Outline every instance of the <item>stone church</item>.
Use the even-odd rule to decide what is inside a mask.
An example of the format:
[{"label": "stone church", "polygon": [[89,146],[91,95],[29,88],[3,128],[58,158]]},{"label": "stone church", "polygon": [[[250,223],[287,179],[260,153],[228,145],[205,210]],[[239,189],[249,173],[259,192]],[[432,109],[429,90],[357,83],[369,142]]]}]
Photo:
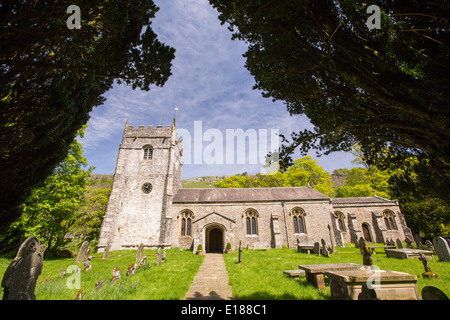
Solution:
[{"label": "stone church", "polygon": [[102,225],[97,249],[101,253],[109,243],[111,250],[136,249],[141,243],[147,248],[168,248],[175,247],[196,250],[199,244],[208,252],[223,252],[228,242],[235,251],[241,240],[244,247],[259,249],[288,247],[293,248],[297,243],[311,245],[324,239],[329,244],[332,240],[338,247],[363,237],[369,242],[384,242],[391,238],[404,240],[405,236],[412,237],[396,200],[388,200],[377,196],[350,198],[330,198],[310,187],[257,188],[241,189],[182,189],[183,143],[178,136],[174,122],[169,126],[132,127],[127,121],[120,146],[111,193]]}]

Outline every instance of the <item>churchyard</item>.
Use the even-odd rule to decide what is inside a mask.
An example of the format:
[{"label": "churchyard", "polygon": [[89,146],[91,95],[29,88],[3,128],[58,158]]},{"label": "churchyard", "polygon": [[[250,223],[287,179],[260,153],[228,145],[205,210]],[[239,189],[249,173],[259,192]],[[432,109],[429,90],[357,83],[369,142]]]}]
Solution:
[{"label": "churchyard", "polygon": [[[105,260],[103,254],[89,253],[90,257],[83,257],[83,261],[76,263],[78,257],[68,258],[48,258],[44,258],[42,272],[38,278],[35,291],[36,300],[72,300],[76,298],[87,300],[178,300],[183,299],[204,259],[203,255],[195,255],[190,251],[175,248],[164,250],[166,254],[158,254],[157,250],[139,250],[112,251]],[[223,255],[225,261],[234,298],[240,300],[332,300],[328,278],[325,278],[325,289],[318,290],[308,283],[305,276],[290,277],[282,272],[286,270],[296,270],[299,265],[348,263],[363,264],[363,257],[359,249],[353,244],[348,244],[345,248],[337,247],[335,252],[327,257],[313,253],[300,253],[295,249],[280,249],[262,250],[242,249],[240,264],[238,250],[232,253]],[[425,286],[434,286],[450,297],[450,262],[438,262],[437,254],[427,262],[432,272],[438,275],[438,278],[424,278],[424,265],[420,259],[399,259],[385,257],[384,248],[379,248],[371,257],[373,265],[383,270],[399,271],[417,276],[417,286],[420,294]],[[0,258],[0,276],[3,277],[11,259]],[[113,280],[113,269],[116,269],[116,277],[120,272],[120,279]],[[4,292],[0,292],[0,298],[3,298]],[[62,268],[67,273],[63,276]],[[80,281],[77,286],[77,276]]]}]

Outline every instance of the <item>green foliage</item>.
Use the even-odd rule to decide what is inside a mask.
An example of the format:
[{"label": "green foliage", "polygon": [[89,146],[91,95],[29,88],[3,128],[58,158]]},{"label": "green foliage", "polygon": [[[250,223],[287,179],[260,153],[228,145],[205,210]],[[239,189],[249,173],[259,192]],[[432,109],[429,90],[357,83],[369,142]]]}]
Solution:
[{"label": "green foliage", "polygon": [[289,140],[285,138],[280,154],[281,166],[286,169],[292,162],[291,156],[297,147],[303,155],[313,149],[326,154],[339,150],[349,151],[354,143],[360,142],[365,152],[378,154],[388,145],[390,154],[401,160],[414,154],[435,159],[449,167],[450,132],[447,127],[450,120],[450,92],[447,87],[450,80],[450,54],[449,29],[450,25],[448,1],[383,1],[375,3],[381,8],[381,29],[370,30],[365,23],[369,17],[365,10],[370,3],[350,0],[340,1],[300,1],[208,0],[218,10],[220,22],[229,24],[234,39],[244,40],[248,45],[246,56],[246,67],[254,77],[256,82],[254,88],[262,91],[262,96],[284,101],[290,114],[304,114],[309,118],[315,129],[294,132]]},{"label": "green foliage", "polygon": [[310,186],[327,195],[332,195],[333,191],[331,179],[331,175],[318,165],[317,161],[313,160],[311,156],[306,156],[295,161],[293,165],[284,172],[279,172],[272,174],[265,175],[259,174],[255,176],[243,175],[235,175],[214,184],[216,188],[252,188],[273,187]]},{"label": "green foliage", "polygon": [[152,0],[102,0],[98,1],[80,0],[75,3],[81,8],[81,29],[69,30],[66,25],[66,9],[71,3],[64,1],[33,1],[12,0],[2,3],[0,15],[1,24],[0,39],[2,46],[0,57],[2,64],[0,82],[0,108],[2,112],[0,123],[0,195],[0,227],[5,228],[21,214],[20,206],[31,194],[32,189],[43,182],[54,170],[57,164],[66,158],[70,146],[78,131],[88,120],[90,111],[104,102],[103,94],[112,87],[114,81],[149,91],[151,84],[162,86],[171,74],[171,62],[174,57],[174,49],[161,43],[151,28],[151,22],[158,10]]},{"label": "green foliage", "polygon": [[344,185],[336,188],[335,187],[336,197],[364,197],[373,196],[374,192],[378,196],[385,198],[389,198],[388,182],[390,175],[390,173],[386,171],[382,171],[376,168],[366,169],[368,168],[354,167],[350,169],[339,169],[341,174],[345,175]]},{"label": "green foliage", "polygon": [[435,162],[413,158],[406,161],[403,168],[391,176],[389,180],[389,187],[391,195],[399,200],[401,209],[409,227],[414,231],[421,234],[424,238],[430,238],[436,236],[450,236],[450,198],[448,192],[450,188],[450,176],[447,170],[440,170],[440,165]]},{"label": "green foliage", "polygon": [[[19,228],[24,232],[23,236],[26,237],[33,235],[38,237],[46,246],[48,251],[55,251],[63,246],[69,240],[64,237],[74,226],[79,218],[80,214],[79,210],[85,203],[84,197],[93,167],[86,169],[87,160],[83,155],[82,145],[75,139],[72,144],[67,157],[56,168],[53,173],[47,178],[42,186],[34,189],[31,195],[22,206],[23,212],[19,219],[11,225],[12,229]],[[79,137],[83,136],[84,128],[79,130]]]}]

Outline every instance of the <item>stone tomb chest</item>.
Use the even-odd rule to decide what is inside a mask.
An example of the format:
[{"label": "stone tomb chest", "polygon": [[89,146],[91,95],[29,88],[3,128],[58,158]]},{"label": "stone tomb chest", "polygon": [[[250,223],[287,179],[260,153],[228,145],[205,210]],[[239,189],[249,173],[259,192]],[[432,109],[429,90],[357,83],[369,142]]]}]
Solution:
[{"label": "stone tomb chest", "polygon": [[343,300],[359,300],[363,284],[370,284],[375,291],[378,299],[383,300],[419,300],[419,294],[417,286],[417,276],[415,275],[389,270],[367,270],[330,271],[325,273],[329,279],[332,298]]}]

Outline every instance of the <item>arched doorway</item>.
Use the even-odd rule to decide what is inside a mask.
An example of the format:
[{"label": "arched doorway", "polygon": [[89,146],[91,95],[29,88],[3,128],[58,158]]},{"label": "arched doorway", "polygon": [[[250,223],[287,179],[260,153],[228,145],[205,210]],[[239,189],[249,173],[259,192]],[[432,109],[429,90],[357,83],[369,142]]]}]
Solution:
[{"label": "arched doorway", "polygon": [[210,228],[206,230],[206,252],[209,253],[223,253],[224,248],[223,241],[224,236],[223,231],[222,229],[216,226]]},{"label": "arched doorway", "polygon": [[372,238],[370,232],[369,225],[367,223],[363,223],[362,225],[362,229],[364,237],[364,239],[368,242],[372,242]]}]

